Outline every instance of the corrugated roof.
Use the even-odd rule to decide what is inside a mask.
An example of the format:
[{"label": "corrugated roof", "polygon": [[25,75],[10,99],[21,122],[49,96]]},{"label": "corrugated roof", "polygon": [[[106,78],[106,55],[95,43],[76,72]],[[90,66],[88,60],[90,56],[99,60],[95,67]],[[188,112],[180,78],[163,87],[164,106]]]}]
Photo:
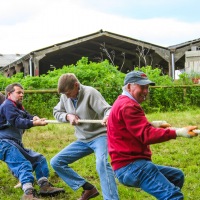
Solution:
[{"label": "corrugated roof", "polygon": [[19,59],[25,55],[23,54],[0,54],[0,67],[2,67],[6,66],[15,61]]},{"label": "corrugated roof", "polygon": [[[10,67],[13,67],[17,64],[22,63],[23,60],[28,60],[31,56],[34,60],[37,56],[38,57],[40,68],[40,74],[46,73],[50,69],[53,64],[56,68],[60,68],[64,65],[76,64],[76,63],[81,57],[85,56],[91,61],[98,61],[107,58],[105,54],[101,51],[104,46],[109,53],[114,51],[115,65],[120,66],[123,64],[123,70],[125,71],[130,70],[130,67],[139,65],[138,64],[137,46],[142,46],[142,47],[150,50],[149,54],[153,54],[159,57],[159,61],[161,59],[158,64],[163,66],[163,68],[168,68],[168,62],[170,62],[170,50],[175,50],[177,53],[177,57],[175,54],[175,62],[180,66],[184,66],[184,57],[185,51],[191,50],[191,46],[200,46],[200,38],[189,41],[179,44],[167,47],[164,47],[136,39],[110,32],[101,30],[100,31],[87,35],[83,36],[67,41],[51,45],[31,52],[25,55],[21,55],[13,54],[0,56],[0,70],[4,70]],[[122,56],[122,53],[127,56]],[[124,57],[126,62],[124,64]]]},{"label": "corrugated roof", "polygon": [[170,49],[177,49],[182,48],[186,46],[193,45],[194,44],[195,46],[195,44],[200,42],[200,38],[192,40],[189,41],[186,41],[186,42],[174,45],[167,47]]}]

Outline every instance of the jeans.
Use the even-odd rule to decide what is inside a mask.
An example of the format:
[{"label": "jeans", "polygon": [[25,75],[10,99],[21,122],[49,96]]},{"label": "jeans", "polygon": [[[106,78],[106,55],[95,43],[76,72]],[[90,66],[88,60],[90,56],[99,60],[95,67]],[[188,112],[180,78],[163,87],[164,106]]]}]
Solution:
[{"label": "jeans", "polygon": [[[48,167],[46,160],[43,155],[42,155],[31,150],[20,148],[20,150],[14,145],[12,143],[2,140],[0,140],[0,160],[4,161],[7,165],[11,171],[14,176],[19,179],[19,180],[22,184],[22,185],[26,183],[33,183],[34,181],[33,171],[35,171],[36,176],[37,180],[38,180],[43,177],[47,177],[49,176],[49,172]],[[34,159],[30,159],[33,157],[34,155]]]},{"label": "jeans", "polygon": [[74,171],[69,165],[70,164],[94,152],[96,157],[96,169],[100,178],[100,182],[102,190],[104,200],[118,200],[119,198],[113,170],[112,169],[108,161],[107,140],[107,136],[101,136],[89,142],[82,142],[77,140],[66,147],[62,150],[55,156],[51,159],[50,163],[53,168],[56,172],[64,181],[67,184],[74,190],[78,189],[86,183],[86,180]]},{"label": "jeans", "polygon": [[182,188],[184,181],[184,175],[182,171],[178,169],[171,167],[156,165],[151,162],[152,161],[144,160],[138,160],[126,166],[115,171],[116,176],[121,184],[131,187],[138,187],[160,200],[183,200],[183,194],[182,194],[180,189]]}]

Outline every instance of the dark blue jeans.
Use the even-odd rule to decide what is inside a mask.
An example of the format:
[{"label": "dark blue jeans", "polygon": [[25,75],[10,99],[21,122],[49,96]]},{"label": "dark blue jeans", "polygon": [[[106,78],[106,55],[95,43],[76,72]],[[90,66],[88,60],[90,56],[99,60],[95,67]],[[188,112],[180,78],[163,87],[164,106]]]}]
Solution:
[{"label": "dark blue jeans", "polygon": [[184,175],[182,171],[178,169],[171,167],[156,165],[151,162],[152,161],[144,160],[138,160],[126,166],[115,171],[116,177],[118,178],[119,182],[126,186],[133,187],[141,188],[141,189],[155,197],[160,200],[183,200],[183,195],[180,189],[182,188],[184,181]]},{"label": "dark blue jeans", "polygon": [[6,141],[0,140],[0,160],[4,161],[8,166],[11,171],[15,177],[17,177],[22,184],[22,185],[26,183],[33,183],[34,181],[33,171],[35,171],[36,176],[37,180],[38,180],[43,177],[48,177],[49,175],[48,165],[44,156],[38,153],[28,149],[25,149],[18,145],[19,149],[14,145],[11,143]]}]

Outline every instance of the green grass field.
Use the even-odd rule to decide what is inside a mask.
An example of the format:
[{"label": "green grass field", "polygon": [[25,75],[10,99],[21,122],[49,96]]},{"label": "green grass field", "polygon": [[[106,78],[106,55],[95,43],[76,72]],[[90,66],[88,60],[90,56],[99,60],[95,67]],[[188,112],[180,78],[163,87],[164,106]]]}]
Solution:
[{"label": "green grass field", "polygon": [[[200,149],[199,144],[200,140],[200,136],[191,139],[183,138],[179,138],[155,145],[150,145],[153,153],[153,162],[157,164],[177,167],[183,170],[185,177],[185,183],[182,190],[185,196],[185,200],[200,200]],[[56,186],[63,187],[67,193],[51,198],[44,198],[42,199],[53,200],[57,199],[64,200],[76,200],[81,196],[82,188],[75,192],[68,187],[54,172],[49,163],[50,159],[68,144],[75,140],[74,133],[74,127],[68,124],[65,125],[61,124],[49,124],[48,126],[42,127],[34,127],[27,131],[24,136],[24,142],[25,146],[41,153],[47,157],[50,170],[50,181]],[[195,109],[185,112],[156,113],[147,115],[149,121],[158,120],[165,120],[173,126],[176,127],[181,127],[189,125],[197,125],[200,129],[200,109]],[[14,185],[17,184],[18,180],[12,176],[5,163],[0,160],[0,200],[13,200],[20,199],[23,193],[22,189],[14,189]],[[72,164],[72,167],[81,175],[87,179],[96,186],[99,190],[101,192],[98,175],[95,168],[95,158],[93,154]],[[117,181],[119,194],[121,200],[154,200],[154,198],[143,191],[139,189],[125,187]],[[97,200],[103,200],[102,195],[95,198]],[[37,183],[34,188],[38,189]]]}]

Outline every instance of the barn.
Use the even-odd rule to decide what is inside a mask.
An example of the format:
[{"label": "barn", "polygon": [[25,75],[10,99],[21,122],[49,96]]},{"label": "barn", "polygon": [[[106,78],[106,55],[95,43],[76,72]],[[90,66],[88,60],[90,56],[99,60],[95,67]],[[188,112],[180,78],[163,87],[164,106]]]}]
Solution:
[{"label": "barn", "polygon": [[[34,76],[38,76],[42,74],[46,74],[48,70],[52,70],[55,68],[62,68],[63,65],[67,65],[74,64],[83,57],[88,57],[89,61],[98,62],[107,59],[114,65],[118,66],[121,71],[125,73],[128,71],[133,70],[135,66],[143,66],[150,65],[154,68],[156,67],[161,69],[163,74],[168,74],[174,78],[176,69],[182,69],[187,68],[187,71],[191,71],[194,67],[199,68],[200,56],[199,50],[200,44],[200,39],[193,40],[180,44],[167,47],[164,47],[129,37],[106,31],[100,30],[100,31],[87,35],[76,38],[71,40],[56,44],[33,51],[25,55],[21,55],[20,58],[8,63],[7,65],[1,66],[0,70],[5,76],[9,77],[19,72],[23,72],[25,77],[27,75]],[[3,54],[0,58],[0,62],[3,56]]]}]

